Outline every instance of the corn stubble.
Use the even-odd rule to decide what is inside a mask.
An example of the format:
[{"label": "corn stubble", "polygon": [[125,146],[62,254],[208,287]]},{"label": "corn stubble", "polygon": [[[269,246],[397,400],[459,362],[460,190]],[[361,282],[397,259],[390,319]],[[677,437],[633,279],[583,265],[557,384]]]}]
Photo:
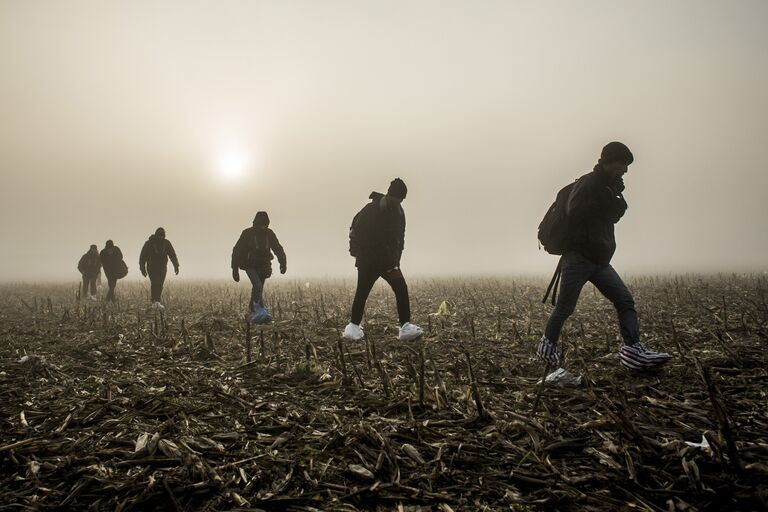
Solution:
[{"label": "corn stubble", "polygon": [[375,287],[366,312],[366,339],[358,344],[339,341],[338,329],[347,322],[353,282],[270,283],[267,299],[277,322],[268,326],[248,326],[243,320],[248,291],[243,286],[214,282],[172,283],[166,291],[166,310],[162,315],[146,309],[146,289],[138,283],[120,283],[118,304],[78,302],[74,285],[1,286],[0,302],[0,504],[13,504],[17,509],[128,510],[624,510],[758,510],[768,501],[768,408],[766,280],[763,276],[638,278],[631,281],[648,344],[676,355],[662,374],[636,375],[620,368],[614,314],[609,304],[587,288],[562,337],[570,371],[583,375],[583,387],[537,386],[543,369],[530,358],[550,308],[538,303],[546,282],[536,279],[417,280],[411,283],[414,320],[428,327],[422,341],[398,343],[393,298],[384,286]]}]

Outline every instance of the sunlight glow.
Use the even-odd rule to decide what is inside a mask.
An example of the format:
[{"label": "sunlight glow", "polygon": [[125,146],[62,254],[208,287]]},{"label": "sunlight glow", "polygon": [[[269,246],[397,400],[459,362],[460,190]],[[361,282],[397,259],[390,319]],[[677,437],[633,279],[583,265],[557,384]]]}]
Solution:
[{"label": "sunlight glow", "polygon": [[247,157],[242,151],[236,150],[227,150],[221,152],[216,161],[216,172],[219,178],[227,182],[234,182],[242,180],[245,176],[249,166],[249,161]]}]

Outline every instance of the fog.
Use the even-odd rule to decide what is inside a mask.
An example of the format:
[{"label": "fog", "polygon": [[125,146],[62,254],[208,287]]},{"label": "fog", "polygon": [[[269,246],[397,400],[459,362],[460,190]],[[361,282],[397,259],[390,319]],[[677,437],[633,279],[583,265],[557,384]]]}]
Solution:
[{"label": "fog", "polygon": [[768,135],[768,1],[676,1],[254,1],[88,1],[0,1],[0,280],[78,279],[76,262],[91,244],[113,239],[122,249],[135,279],[142,242],[161,225],[179,254],[182,278],[228,278],[231,247],[258,210],[267,210],[288,257],[288,277],[352,276],[355,270],[346,245],[349,223],[373,189],[384,193],[391,178],[400,177],[408,184],[406,247],[402,263],[405,275],[544,274],[553,271],[557,259],[538,249],[535,229],[558,189],[592,168],[604,143],[619,139],[631,148],[636,158],[625,179],[629,210],[617,227],[616,269],[624,273],[765,271],[768,248],[768,179],[764,164]]}]

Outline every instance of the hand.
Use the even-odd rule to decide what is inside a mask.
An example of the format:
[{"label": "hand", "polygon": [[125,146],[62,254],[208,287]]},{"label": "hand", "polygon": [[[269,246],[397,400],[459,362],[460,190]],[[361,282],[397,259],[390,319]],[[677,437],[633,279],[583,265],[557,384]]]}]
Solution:
[{"label": "hand", "polygon": [[622,193],[624,191],[625,187],[623,177],[618,177],[613,180],[613,181],[611,185],[611,189],[618,195]]},{"label": "hand", "polygon": [[232,275],[233,279],[235,282],[239,282],[240,279],[239,270],[240,269],[234,268],[232,270]]},{"label": "hand", "polygon": [[178,275],[179,273],[179,268],[178,266],[174,268],[175,275]]},{"label": "hand", "polygon": [[147,273],[145,269],[143,268],[141,268],[140,271],[143,277],[147,277]]},{"label": "hand", "polygon": [[285,274],[287,270],[287,264],[282,264],[284,265],[280,265],[280,272],[281,274]]}]

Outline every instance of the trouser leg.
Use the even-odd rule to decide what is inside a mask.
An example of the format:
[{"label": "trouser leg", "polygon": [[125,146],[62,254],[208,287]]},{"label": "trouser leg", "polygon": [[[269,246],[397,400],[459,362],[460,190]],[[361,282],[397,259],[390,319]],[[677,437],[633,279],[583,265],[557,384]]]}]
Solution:
[{"label": "trouser leg", "polygon": [[362,268],[358,268],[358,273],[357,286],[352,306],[351,317],[352,324],[360,325],[364,314],[365,305],[368,297],[373,286],[380,275],[378,271]]},{"label": "trouser leg", "polygon": [[106,299],[113,302],[115,301],[115,290],[117,279],[109,277],[107,277],[108,289],[108,291]]},{"label": "trouser leg", "polygon": [[95,296],[97,292],[96,284],[97,276],[93,276],[88,278],[88,285],[90,293],[90,295]]},{"label": "trouser leg", "polygon": [[606,265],[593,274],[590,280],[602,294],[612,302],[617,312],[621,335],[625,345],[631,345],[640,342],[639,323],[634,301],[631,293],[614,268],[610,265]]},{"label": "trouser leg", "polygon": [[566,254],[563,260],[560,283],[560,289],[555,308],[550,315],[545,330],[545,336],[554,343],[558,341],[563,324],[574,311],[581,291],[596,266],[578,254]]},{"label": "trouser leg", "polygon": [[264,308],[263,295],[263,290],[265,278],[253,269],[246,269],[246,272],[252,285],[252,291],[249,306],[249,311],[253,312],[257,304]]},{"label": "trouser leg", "polygon": [[396,271],[382,274],[383,279],[387,282],[395,293],[397,308],[400,324],[401,326],[411,321],[411,315],[408,289],[406,281],[401,271]]},{"label": "trouser leg", "polygon": [[82,283],[82,287],[81,298],[87,298],[89,293],[89,278],[85,275],[83,275],[82,278],[83,282]]},{"label": "trouser leg", "polygon": [[166,271],[155,271],[150,273],[149,272],[149,276],[151,284],[151,298],[152,302],[161,302],[161,298],[164,282],[166,275]]}]

